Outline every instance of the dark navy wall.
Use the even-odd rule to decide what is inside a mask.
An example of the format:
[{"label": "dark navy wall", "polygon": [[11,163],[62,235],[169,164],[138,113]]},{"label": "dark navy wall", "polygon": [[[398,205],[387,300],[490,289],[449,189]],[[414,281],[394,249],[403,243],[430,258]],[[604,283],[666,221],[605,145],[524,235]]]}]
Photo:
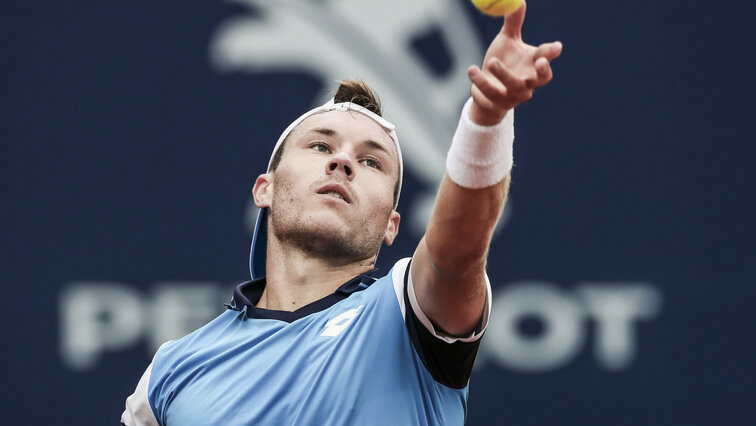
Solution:
[{"label": "dark navy wall", "polygon": [[[538,307],[512,324],[500,317],[472,379],[469,424],[751,424],[754,395],[754,303],[756,299],[756,145],[754,141],[754,39],[752,29],[753,3],[684,1],[530,1],[524,37],[535,43],[560,39],[566,48],[554,65],[555,80],[517,111],[516,164],[507,221],[493,242],[489,274],[506,313],[507,288],[526,288]],[[222,69],[212,62],[212,43],[223,24],[239,19],[265,19],[263,11],[237,2],[73,1],[47,4],[16,1],[0,5],[0,269],[4,375],[0,409],[8,424],[115,424],[157,341],[171,333],[155,325],[170,314],[170,290],[200,289],[218,310],[235,282],[246,279],[249,240],[249,191],[280,131],[297,115],[323,98],[324,81],[313,69],[291,65],[250,70]],[[83,306],[109,306],[105,288],[115,291],[110,301],[136,301],[125,316],[141,313],[137,336],[101,336],[104,347],[90,362],[71,355],[71,327],[72,291]],[[575,349],[553,362],[530,370],[498,344],[511,326],[523,343],[545,341],[550,328],[548,294],[561,294],[576,311]],[[613,310],[599,321],[586,295],[586,287],[614,291],[619,288],[641,290],[647,310],[625,328],[607,329]],[[434,190],[410,164],[400,209],[404,230],[394,247],[383,249],[379,265],[386,270],[398,257],[410,255],[419,237],[407,220],[416,195]],[[417,50],[442,75],[453,61],[432,31],[400,48]],[[499,21],[478,15],[466,2],[458,2],[481,43],[491,39]],[[624,336],[633,349],[616,359],[600,353],[609,336]],[[75,288],[100,288],[99,298],[88,302]],[[96,320],[116,323],[118,314],[104,310]],[[177,324],[201,324],[197,318],[180,317]],[[451,102],[458,106],[466,96],[463,87]],[[533,295],[534,288],[546,288],[546,296]],[[618,291],[619,306],[631,299]],[[301,1],[314,8],[330,3]]]}]

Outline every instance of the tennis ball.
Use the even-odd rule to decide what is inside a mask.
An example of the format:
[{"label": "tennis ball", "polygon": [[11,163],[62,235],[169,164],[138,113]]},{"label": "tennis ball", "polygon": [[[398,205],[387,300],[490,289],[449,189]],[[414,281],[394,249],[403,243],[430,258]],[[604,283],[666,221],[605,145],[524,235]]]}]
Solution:
[{"label": "tennis ball", "polygon": [[482,12],[491,16],[507,16],[519,9],[522,4],[522,0],[471,0],[475,7]]}]

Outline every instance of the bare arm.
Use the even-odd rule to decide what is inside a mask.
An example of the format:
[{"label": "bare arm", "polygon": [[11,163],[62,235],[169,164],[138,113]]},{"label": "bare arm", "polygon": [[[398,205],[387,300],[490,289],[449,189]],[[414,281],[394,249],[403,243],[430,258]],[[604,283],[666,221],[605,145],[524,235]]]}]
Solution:
[{"label": "bare arm", "polygon": [[[452,181],[447,175],[442,180],[432,215],[425,234],[417,248],[412,262],[412,279],[419,306],[425,315],[445,332],[454,335],[468,334],[480,320],[484,307],[486,294],[485,273],[486,258],[493,230],[506,200],[510,181],[509,176],[491,186],[478,189],[465,188]],[[525,14],[525,3],[519,10],[508,17],[502,29],[489,46],[481,69],[472,65],[467,71],[472,84],[471,93],[473,101],[468,114],[473,123],[486,126],[498,124],[509,110],[532,97],[533,90],[551,81],[550,61],[559,56],[562,47],[560,42],[548,43],[536,47],[525,44],[521,38],[521,29]]]}]

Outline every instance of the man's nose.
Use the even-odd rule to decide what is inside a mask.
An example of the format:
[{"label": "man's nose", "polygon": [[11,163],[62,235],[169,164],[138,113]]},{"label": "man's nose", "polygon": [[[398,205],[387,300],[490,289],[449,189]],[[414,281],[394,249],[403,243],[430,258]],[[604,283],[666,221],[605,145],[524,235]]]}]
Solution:
[{"label": "man's nose", "polygon": [[344,153],[338,153],[333,155],[326,164],[326,174],[329,175],[339,171],[343,172],[350,181],[354,178],[354,168],[352,162],[348,156]]}]

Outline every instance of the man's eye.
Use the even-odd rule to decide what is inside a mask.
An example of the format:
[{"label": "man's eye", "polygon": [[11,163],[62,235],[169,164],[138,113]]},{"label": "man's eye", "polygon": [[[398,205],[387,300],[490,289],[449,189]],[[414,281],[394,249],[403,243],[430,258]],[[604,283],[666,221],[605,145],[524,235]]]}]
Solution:
[{"label": "man's eye", "polygon": [[324,143],[320,142],[319,143],[315,143],[311,145],[311,149],[313,149],[320,152],[327,153],[330,151],[328,146]]},{"label": "man's eye", "polygon": [[367,158],[362,160],[363,164],[364,164],[369,167],[374,168],[380,169],[381,167],[380,162],[373,158]]}]

